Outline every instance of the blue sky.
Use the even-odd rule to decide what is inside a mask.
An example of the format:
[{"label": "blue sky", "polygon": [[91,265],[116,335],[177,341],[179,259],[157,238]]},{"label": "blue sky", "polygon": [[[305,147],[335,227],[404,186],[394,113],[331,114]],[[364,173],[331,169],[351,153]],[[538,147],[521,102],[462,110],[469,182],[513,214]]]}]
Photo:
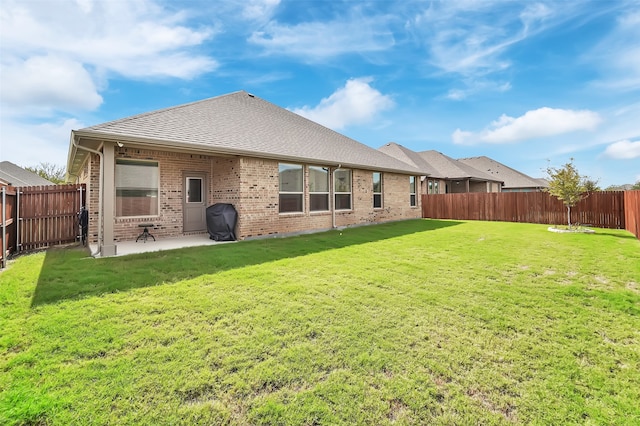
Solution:
[{"label": "blue sky", "polygon": [[640,1],[489,1],[311,1],[261,0],[177,1],[123,0],[103,1],[81,0],[31,1],[2,0],[0,7],[0,158],[27,167],[43,162],[66,165],[70,131],[135,114],[243,90],[308,117],[376,149],[391,141],[417,151],[434,149],[455,158],[485,155],[535,177],[543,177],[546,166],[561,166],[572,158],[580,173],[599,180],[601,187],[640,181]]}]

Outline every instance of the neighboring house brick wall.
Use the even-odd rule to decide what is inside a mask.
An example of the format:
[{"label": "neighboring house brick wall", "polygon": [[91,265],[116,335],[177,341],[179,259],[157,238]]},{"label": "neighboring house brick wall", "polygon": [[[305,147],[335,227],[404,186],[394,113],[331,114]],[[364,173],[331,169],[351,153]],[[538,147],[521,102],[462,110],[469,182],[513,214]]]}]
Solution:
[{"label": "neighboring house brick wall", "polygon": [[490,192],[490,183],[488,182],[478,182],[472,181],[470,182],[469,183],[469,192],[474,193],[485,193]]},{"label": "neighboring house brick wall", "polygon": [[[434,185],[434,193],[439,194],[444,194],[446,189],[447,182],[442,179],[435,179],[430,177],[426,177],[428,178],[423,179],[420,186],[421,190],[421,194],[429,194],[429,181]],[[437,192],[435,189],[435,183],[437,183]]]}]

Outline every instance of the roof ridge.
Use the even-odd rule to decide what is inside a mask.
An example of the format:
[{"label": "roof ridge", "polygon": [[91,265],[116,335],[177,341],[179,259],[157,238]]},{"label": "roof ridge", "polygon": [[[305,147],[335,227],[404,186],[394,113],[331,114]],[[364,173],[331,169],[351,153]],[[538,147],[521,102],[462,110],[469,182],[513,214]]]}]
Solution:
[{"label": "roof ridge", "polygon": [[250,94],[244,90],[241,90],[233,92],[186,103],[174,106],[159,109],[138,114],[131,116],[121,118],[87,127],[79,130],[91,130],[98,129],[121,123],[125,123],[137,119],[151,116],[169,111],[182,109],[197,104],[202,103],[242,93]]},{"label": "roof ridge", "polygon": [[[243,90],[180,105],[148,112],[97,125],[72,132],[73,137],[86,143],[103,138],[115,140],[128,140],[132,143],[154,147],[161,146],[181,147],[209,152],[285,159],[309,162],[320,162],[368,169],[392,171],[408,174],[421,174],[419,168],[378,150],[344,134],[267,100]],[[70,158],[77,154],[71,147]]]},{"label": "roof ridge", "polygon": [[530,180],[534,183],[539,183],[534,181],[538,178],[534,178],[518,170],[511,167],[492,158],[487,156],[481,156],[479,157],[474,157],[462,159],[461,160],[477,158],[485,158],[491,162],[496,164],[509,170],[521,176]]}]

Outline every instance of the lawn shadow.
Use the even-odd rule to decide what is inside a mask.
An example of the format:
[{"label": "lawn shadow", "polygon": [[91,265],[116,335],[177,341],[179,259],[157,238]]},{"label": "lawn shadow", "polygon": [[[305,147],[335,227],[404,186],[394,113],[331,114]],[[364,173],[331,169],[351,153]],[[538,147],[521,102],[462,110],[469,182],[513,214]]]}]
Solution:
[{"label": "lawn shadow", "polygon": [[55,248],[47,251],[31,303],[31,307],[65,300],[76,299],[175,282],[242,267],[255,265],[287,258],[294,258],[324,251],[389,239],[411,234],[432,231],[460,224],[463,222],[444,220],[421,219],[366,226],[280,238],[261,239],[228,244],[187,248],[100,259],[91,258],[85,249]]},{"label": "lawn shadow", "polygon": [[593,236],[604,237],[602,236],[624,239],[629,239],[638,240],[638,237],[637,237],[629,231],[622,229],[614,229],[600,228],[596,228],[595,233],[589,235]]}]

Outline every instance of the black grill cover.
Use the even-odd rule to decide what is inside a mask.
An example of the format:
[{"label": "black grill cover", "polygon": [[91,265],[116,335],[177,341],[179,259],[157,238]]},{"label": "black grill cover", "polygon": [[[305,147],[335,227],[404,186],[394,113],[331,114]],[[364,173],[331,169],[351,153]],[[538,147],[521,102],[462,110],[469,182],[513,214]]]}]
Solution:
[{"label": "black grill cover", "polygon": [[232,204],[217,203],[206,208],[206,219],[208,232],[211,239],[218,241],[236,241],[235,232],[234,232],[237,220],[237,213]]}]

